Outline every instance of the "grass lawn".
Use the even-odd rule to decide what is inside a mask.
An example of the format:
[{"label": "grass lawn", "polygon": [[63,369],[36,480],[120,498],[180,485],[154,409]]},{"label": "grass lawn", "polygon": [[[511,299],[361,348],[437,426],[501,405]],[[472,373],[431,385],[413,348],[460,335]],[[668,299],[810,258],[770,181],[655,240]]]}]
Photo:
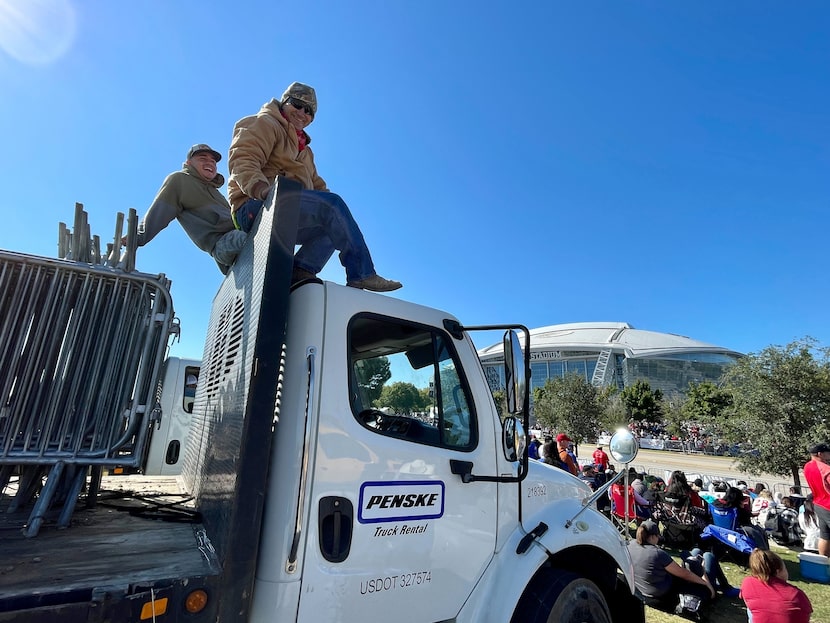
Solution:
[{"label": "grass lawn", "polygon": [[[784,559],[788,569],[790,582],[804,591],[810,599],[813,609],[811,623],[830,623],[830,584],[821,584],[808,579],[802,579],[798,557],[799,549],[790,549],[771,543],[771,548]],[[729,599],[719,596],[709,608],[706,619],[712,623],[747,623],[747,616],[745,605],[740,598]],[[677,623],[686,619],[682,617],[646,607],[646,623]],[[723,562],[722,567],[731,584],[739,587],[743,578],[748,575],[748,571],[731,562]],[[679,558],[675,556],[675,560],[680,563]],[[669,550],[673,555],[677,553]]]}]

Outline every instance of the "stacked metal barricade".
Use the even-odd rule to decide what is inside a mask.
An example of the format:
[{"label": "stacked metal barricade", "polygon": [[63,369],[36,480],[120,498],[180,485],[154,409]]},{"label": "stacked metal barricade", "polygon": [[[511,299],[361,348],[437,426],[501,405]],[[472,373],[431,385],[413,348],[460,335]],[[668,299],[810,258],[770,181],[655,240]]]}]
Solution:
[{"label": "stacked metal barricade", "polygon": [[114,242],[102,256],[97,238],[91,239],[82,206],[77,205],[74,235],[61,223],[59,253],[79,261],[51,259],[0,250],[0,491],[16,478],[16,490],[6,512],[31,508],[24,534],[35,536],[48,513],[56,514],[58,526],[68,526],[77,501],[92,470],[87,502],[94,503],[95,485],[103,467],[141,465],[157,400],[158,379],[170,335],[178,330],[169,293],[170,282],[164,276],[134,273],[136,216],[133,211],[129,218],[126,253],[120,255],[123,215],[119,215]]}]

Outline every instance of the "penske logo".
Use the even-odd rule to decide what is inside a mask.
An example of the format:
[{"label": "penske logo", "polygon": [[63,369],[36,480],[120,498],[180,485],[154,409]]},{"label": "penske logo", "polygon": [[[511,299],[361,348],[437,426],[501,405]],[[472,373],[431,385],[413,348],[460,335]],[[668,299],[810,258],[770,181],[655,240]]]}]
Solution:
[{"label": "penske logo", "polygon": [[358,519],[361,523],[375,523],[438,518],[442,516],[444,511],[444,496],[445,486],[442,481],[384,481],[363,483],[360,492],[360,508]]}]

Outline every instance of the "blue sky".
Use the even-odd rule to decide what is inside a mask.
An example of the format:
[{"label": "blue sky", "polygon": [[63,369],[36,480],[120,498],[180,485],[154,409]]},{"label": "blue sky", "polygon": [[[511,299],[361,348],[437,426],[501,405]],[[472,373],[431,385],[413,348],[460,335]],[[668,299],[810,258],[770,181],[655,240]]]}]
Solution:
[{"label": "blue sky", "polygon": [[[467,324],[520,322],[532,327],[579,321],[626,321],[638,328],[676,333],[748,353],[810,335],[829,346],[827,267],[830,145],[830,5],[824,2],[519,2],[404,0],[294,3],[264,2],[57,0],[0,0],[0,210],[0,248],[54,257],[59,221],[71,222],[76,200],[88,210],[92,230],[106,240],[113,235],[116,211],[146,211],[166,174],[179,169],[191,144],[204,141],[226,155],[233,125],[298,79],[316,87],[320,111],[309,129],[319,171],[331,189],[345,197],[362,228],[380,274],[405,282],[393,296],[448,310]],[[167,273],[184,331],[172,354],[200,357],[212,299],[222,277],[210,257],[198,250],[174,223],[138,253],[138,270]],[[345,276],[335,256],[320,276],[343,284]]]}]

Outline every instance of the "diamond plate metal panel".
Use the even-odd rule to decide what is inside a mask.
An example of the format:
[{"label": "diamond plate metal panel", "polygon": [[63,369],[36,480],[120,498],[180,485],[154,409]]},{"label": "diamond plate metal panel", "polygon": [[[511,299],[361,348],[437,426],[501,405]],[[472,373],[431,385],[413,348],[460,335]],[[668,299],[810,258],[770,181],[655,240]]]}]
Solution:
[{"label": "diamond plate metal panel", "polygon": [[272,439],[275,416],[291,274],[299,211],[299,184],[279,177],[276,189],[262,210],[245,246],[215,297],[206,339],[199,385],[194,404],[191,435],[185,452],[182,474],[187,487],[195,496],[208,533],[223,565],[224,584],[220,620],[242,620],[252,589]]}]

